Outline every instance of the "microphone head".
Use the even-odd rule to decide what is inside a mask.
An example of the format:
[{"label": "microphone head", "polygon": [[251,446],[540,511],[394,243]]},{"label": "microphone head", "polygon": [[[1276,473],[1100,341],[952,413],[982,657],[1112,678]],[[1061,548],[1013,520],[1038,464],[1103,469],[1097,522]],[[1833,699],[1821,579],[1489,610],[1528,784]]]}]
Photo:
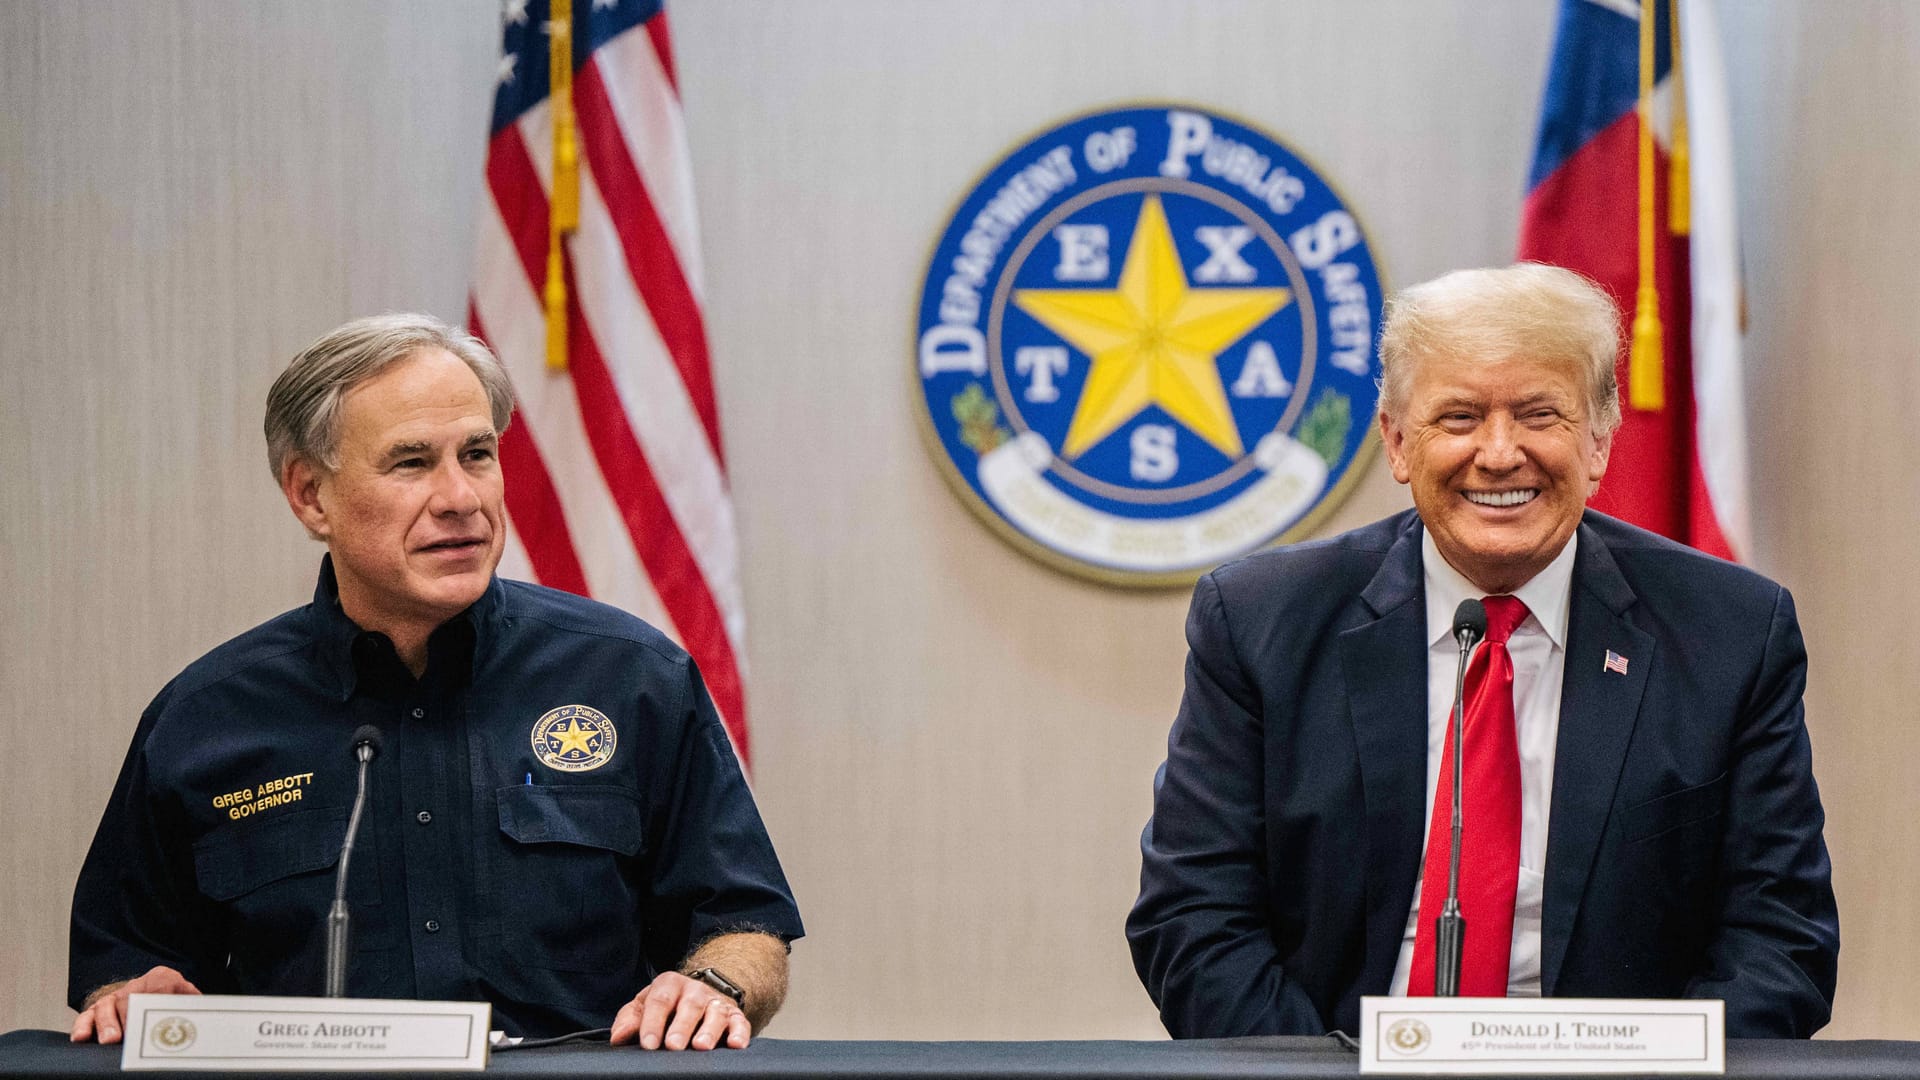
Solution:
[{"label": "microphone head", "polygon": [[360,726],[353,734],[350,744],[355,758],[359,759],[362,747],[367,749],[366,759],[371,760],[379,754],[383,745],[383,737],[379,728],[370,724]]},{"label": "microphone head", "polygon": [[1475,641],[1484,638],[1487,630],[1487,615],[1483,602],[1475,598],[1468,598],[1460,603],[1456,610],[1453,622],[1453,634],[1456,639],[1466,636]]}]

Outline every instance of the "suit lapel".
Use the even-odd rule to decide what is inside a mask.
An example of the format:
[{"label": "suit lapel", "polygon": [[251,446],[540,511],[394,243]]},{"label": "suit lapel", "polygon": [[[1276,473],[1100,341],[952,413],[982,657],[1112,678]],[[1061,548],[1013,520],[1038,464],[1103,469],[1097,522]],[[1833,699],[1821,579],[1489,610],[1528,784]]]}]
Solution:
[{"label": "suit lapel", "polygon": [[[1604,543],[1590,527],[1580,526],[1570,605],[1569,624],[1549,826],[1542,935],[1542,989],[1548,995],[1556,994],[1560,971],[1616,789],[1654,657],[1654,638],[1630,624],[1625,614],[1637,599]],[[1627,660],[1626,673],[1606,669],[1609,651]]]},{"label": "suit lapel", "polygon": [[1399,537],[1361,597],[1372,618],[1338,635],[1343,671],[1355,734],[1366,819],[1361,833],[1366,872],[1365,950],[1360,986],[1364,994],[1386,994],[1398,958],[1421,855],[1427,763],[1427,690],[1426,635],[1420,528],[1410,525]]}]

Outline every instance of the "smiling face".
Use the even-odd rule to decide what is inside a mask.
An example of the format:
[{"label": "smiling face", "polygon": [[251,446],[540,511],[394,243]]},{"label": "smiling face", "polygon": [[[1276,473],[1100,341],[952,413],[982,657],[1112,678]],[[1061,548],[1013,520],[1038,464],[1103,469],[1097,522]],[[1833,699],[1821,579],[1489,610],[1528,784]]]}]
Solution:
[{"label": "smiling face", "polygon": [[1484,360],[1442,354],[1424,357],[1414,368],[1403,408],[1379,421],[1394,479],[1411,486],[1415,506],[1440,552],[1453,567],[1490,594],[1509,593],[1533,577],[1559,554],[1576,529],[1586,502],[1606,469],[1612,436],[1596,436],[1583,376],[1577,364],[1526,358]]},{"label": "smiling face", "polygon": [[309,531],[329,544],[344,611],[360,626],[400,639],[418,639],[475,602],[485,592],[504,545],[503,483],[489,401],[480,381],[465,363],[448,351],[430,346],[392,364],[344,393],[338,418],[338,468],[328,471],[300,458],[288,465],[282,481],[290,504]]}]

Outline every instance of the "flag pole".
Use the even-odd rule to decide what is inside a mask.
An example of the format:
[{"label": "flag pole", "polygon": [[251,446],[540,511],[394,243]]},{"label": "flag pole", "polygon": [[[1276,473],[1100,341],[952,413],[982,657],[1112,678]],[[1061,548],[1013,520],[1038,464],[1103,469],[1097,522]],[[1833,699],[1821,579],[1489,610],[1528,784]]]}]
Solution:
[{"label": "flag pole", "polygon": [[1639,92],[1639,277],[1628,369],[1629,405],[1641,411],[1659,411],[1665,406],[1663,332],[1659,312],[1655,257],[1656,227],[1655,157],[1653,131],[1656,0],[1643,0],[1639,20],[1640,69]]},{"label": "flag pole", "polygon": [[571,0],[551,0],[548,28],[551,117],[553,139],[552,176],[548,258],[543,296],[547,335],[546,366],[550,373],[564,373],[568,363],[568,298],[564,269],[564,239],[578,228],[578,146],[571,89],[573,38]]}]

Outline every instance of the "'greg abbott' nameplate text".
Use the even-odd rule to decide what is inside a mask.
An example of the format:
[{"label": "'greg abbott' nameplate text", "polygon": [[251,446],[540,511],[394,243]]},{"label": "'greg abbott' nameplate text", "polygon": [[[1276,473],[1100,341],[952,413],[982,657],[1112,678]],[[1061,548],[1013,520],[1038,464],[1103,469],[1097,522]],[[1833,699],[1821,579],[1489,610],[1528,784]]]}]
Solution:
[{"label": "'greg abbott' nameplate text", "polygon": [[490,1004],[484,1003],[336,998],[132,994],[129,999],[121,1068],[271,1071],[358,1070],[373,1067],[414,1070],[483,1070],[487,1063]]},{"label": "'greg abbott' nameplate text", "polygon": [[1654,1073],[1720,1074],[1725,1072],[1724,1002],[1719,1000],[1533,999],[1362,997],[1359,1071],[1366,1073],[1459,1074]]}]

